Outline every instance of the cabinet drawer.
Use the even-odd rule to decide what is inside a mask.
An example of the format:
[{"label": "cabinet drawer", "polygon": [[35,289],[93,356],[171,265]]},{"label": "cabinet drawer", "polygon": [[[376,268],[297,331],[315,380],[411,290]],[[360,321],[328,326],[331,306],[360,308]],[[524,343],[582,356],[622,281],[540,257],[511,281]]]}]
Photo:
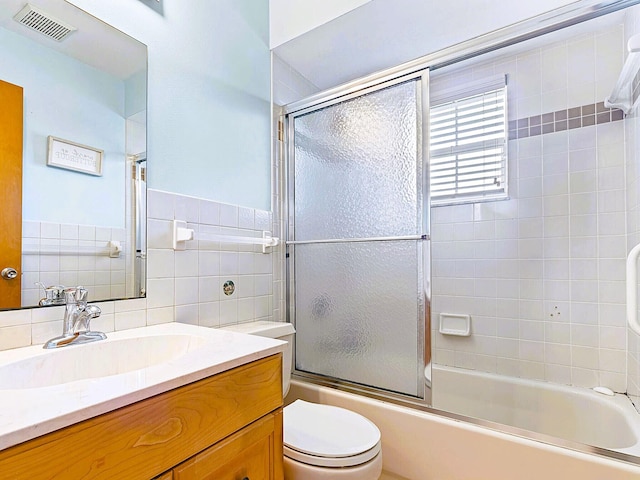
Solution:
[{"label": "cabinet drawer", "polygon": [[51,433],[0,452],[0,470],[3,478],[16,480],[65,479],[150,479],[168,470],[265,415],[282,406],[281,368],[281,355],[278,354],[176,389]]},{"label": "cabinet drawer", "polygon": [[267,416],[221,442],[180,465],[173,470],[173,480],[282,480],[282,470],[282,413],[278,412]]}]

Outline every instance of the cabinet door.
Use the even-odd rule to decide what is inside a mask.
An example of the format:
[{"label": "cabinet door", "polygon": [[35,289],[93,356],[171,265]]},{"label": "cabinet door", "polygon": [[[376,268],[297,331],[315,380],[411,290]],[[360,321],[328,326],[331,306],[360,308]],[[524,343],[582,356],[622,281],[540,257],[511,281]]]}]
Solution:
[{"label": "cabinet door", "polygon": [[282,480],[282,416],[280,411],[266,416],[180,465],[173,470],[173,480]]}]

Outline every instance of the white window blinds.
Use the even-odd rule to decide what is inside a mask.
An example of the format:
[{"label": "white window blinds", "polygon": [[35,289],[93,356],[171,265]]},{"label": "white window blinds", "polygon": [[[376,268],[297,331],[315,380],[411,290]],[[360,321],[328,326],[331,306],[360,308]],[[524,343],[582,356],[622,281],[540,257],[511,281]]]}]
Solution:
[{"label": "white window blinds", "polygon": [[430,173],[431,201],[433,205],[467,202],[503,198],[507,196],[507,170],[506,87],[505,76],[499,80],[470,88],[465,92],[460,91],[437,97],[432,96],[430,114]]}]

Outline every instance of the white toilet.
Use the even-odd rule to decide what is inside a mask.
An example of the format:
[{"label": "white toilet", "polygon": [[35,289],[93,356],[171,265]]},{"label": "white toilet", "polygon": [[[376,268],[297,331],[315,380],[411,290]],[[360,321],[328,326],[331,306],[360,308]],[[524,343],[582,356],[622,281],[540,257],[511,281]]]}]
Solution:
[{"label": "white toilet", "polygon": [[[382,470],[381,436],[378,428],[366,418],[356,413],[342,408],[297,400],[284,408],[284,466],[285,480],[378,480]],[[292,342],[295,331],[290,323],[258,321],[223,328],[238,332],[279,339],[288,342],[283,357],[283,396],[288,393],[292,368]]]}]

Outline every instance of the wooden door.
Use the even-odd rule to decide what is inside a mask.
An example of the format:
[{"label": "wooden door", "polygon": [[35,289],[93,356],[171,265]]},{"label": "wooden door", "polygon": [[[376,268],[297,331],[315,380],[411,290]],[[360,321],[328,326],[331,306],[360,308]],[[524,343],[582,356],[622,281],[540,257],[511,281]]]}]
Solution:
[{"label": "wooden door", "polygon": [[16,278],[8,280],[0,276],[0,309],[21,307],[21,254],[22,232],[22,158],[23,136],[23,88],[0,80],[0,236],[0,271],[6,268],[14,268],[18,274]]}]

